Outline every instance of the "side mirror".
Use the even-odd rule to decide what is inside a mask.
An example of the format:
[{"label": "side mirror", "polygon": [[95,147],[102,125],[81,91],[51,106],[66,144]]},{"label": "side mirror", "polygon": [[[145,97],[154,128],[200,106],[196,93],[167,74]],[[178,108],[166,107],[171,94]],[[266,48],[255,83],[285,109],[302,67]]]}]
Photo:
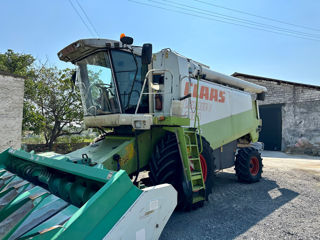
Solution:
[{"label": "side mirror", "polygon": [[72,91],[74,91],[75,84],[76,80],[76,71],[73,71],[72,75],[70,80],[71,80],[72,87]]},{"label": "side mirror", "polygon": [[151,63],[152,55],[152,44],[146,43],[147,44],[143,44],[142,51],[142,58],[141,56],[142,64],[143,64],[147,65]]},{"label": "side mirror", "polygon": [[265,92],[262,92],[257,94],[257,98],[255,99],[262,101],[266,100],[265,99]]},{"label": "side mirror", "polygon": [[71,79],[72,84],[73,82],[73,85],[75,85],[76,79],[76,72],[75,70],[72,74]]}]

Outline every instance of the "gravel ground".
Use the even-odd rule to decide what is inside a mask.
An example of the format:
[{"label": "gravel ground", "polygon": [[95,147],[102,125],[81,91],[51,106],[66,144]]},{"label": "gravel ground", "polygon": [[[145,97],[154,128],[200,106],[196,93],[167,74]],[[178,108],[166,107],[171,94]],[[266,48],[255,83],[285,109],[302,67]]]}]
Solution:
[{"label": "gravel ground", "polygon": [[264,167],[263,178],[259,183],[251,184],[245,184],[237,182],[233,169],[228,169],[217,174],[213,191],[209,198],[209,202],[206,202],[204,208],[189,212],[174,212],[162,233],[160,240],[181,239],[320,239],[320,159],[303,156],[295,156],[274,152],[264,152]]}]

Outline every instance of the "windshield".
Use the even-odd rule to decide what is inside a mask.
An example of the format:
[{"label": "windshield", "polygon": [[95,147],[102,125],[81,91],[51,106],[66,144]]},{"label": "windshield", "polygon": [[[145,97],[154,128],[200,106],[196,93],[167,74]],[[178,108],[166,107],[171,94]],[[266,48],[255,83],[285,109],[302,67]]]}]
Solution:
[{"label": "windshield", "polygon": [[[144,77],[146,70],[142,70],[141,57],[139,56],[134,56],[132,53],[118,50],[112,50],[108,52],[97,52],[83,59],[76,64],[79,66],[80,76],[78,82],[84,108],[84,112],[86,116],[91,115],[102,115],[114,113],[120,113],[120,106],[123,113],[134,113],[138,102],[143,83]],[[143,95],[139,108],[139,112],[148,112],[148,99],[147,95]]]},{"label": "windshield", "polygon": [[[123,112],[130,113],[134,113],[139,98],[143,83],[142,74],[141,75],[142,70],[141,57],[139,56],[135,56],[131,53],[117,50],[111,50],[111,54],[115,77],[117,81],[121,104]],[[141,110],[146,107],[146,102],[142,100],[139,110]],[[145,100],[145,98],[142,99]]]},{"label": "windshield", "polygon": [[101,115],[113,113],[119,113],[120,111],[118,100],[116,95],[115,84],[112,74],[110,60],[108,55],[104,52],[100,52],[95,54],[91,55],[80,61],[76,64],[79,66],[80,75],[80,79],[79,86],[83,104],[84,106],[84,111],[85,115]]}]

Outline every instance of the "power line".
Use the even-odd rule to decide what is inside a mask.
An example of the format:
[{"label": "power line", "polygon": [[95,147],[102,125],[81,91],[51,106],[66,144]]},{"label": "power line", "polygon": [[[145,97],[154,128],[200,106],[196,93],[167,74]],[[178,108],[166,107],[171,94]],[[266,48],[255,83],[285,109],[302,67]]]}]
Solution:
[{"label": "power line", "polygon": [[206,2],[204,1],[198,0],[194,0],[194,1],[202,3],[208,5],[231,11],[247,15],[263,19],[267,20],[284,24],[301,28],[303,28],[311,30],[320,32],[320,29],[307,26],[301,25],[296,24],[280,20],[272,18],[259,15],[244,11],[231,8],[222,6],[220,5],[215,4]]},{"label": "power line", "polygon": [[[257,27],[270,30],[271,29],[281,33],[285,32],[289,34],[290,35],[301,36],[313,39],[315,39],[319,40],[320,35],[309,34],[309,33],[297,31],[291,29],[283,28],[271,25],[260,23],[241,18],[237,18],[232,16],[222,14],[208,11],[203,9],[200,9],[195,7],[177,3],[173,1],[166,0],[166,2],[171,2],[174,4],[183,7],[178,7],[171,4],[164,4],[175,8],[182,9],[188,11],[192,11],[184,7],[191,8],[193,12],[197,12],[201,14],[203,14],[203,12],[206,12],[206,15],[213,16],[214,18],[218,18],[230,21],[234,23],[235,22],[241,22],[241,24],[245,24],[251,26]],[[163,2],[161,2],[153,0],[149,0],[149,1],[158,3],[159,4],[163,4]],[[201,11],[202,12],[200,12],[194,9],[197,9]]]},{"label": "power line", "polygon": [[[162,6],[150,4],[149,3],[141,2],[133,0],[129,0],[127,1],[132,2],[138,4],[156,8],[168,11],[180,13],[186,15],[192,16],[208,20],[220,22],[238,26],[245,27],[250,29],[261,30],[259,31],[269,32],[277,34],[299,38],[308,40],[319,41],[320,39],[316,38],[300,36],[301,35],[294,35],[291,33],[280,32],[279,30],[273,30],[267,29],[263,27],[256,27],[248,25],[246,25],[233,21],[233,22],[222,20],[217,17],[208,17],[203,15],[209,15],[201,13],[201,15],[194,14],[195,10],[190,13],[190,10],[186,10],[180,7],[174,7],[179,9],[181,10],[176,10],[171,8],[167,8]],[[166,4],[160,3],[164,6]]]},{"label": "power line", "polygon": [[89,23],[96,34],[98,38],[99,36],[99,35],[96,29],[92,23],[90,19],[85,11],[81,5],[78,0],[76,0],[76,2],[82,11],[86,18]]},{"label": "power line", "polygon": [[80,18],[82,22],[90,33],[91,33],[92,36],[94,36],[94,34],[90,28],[84,20],[81,15],[75,7],[71,0],[69,0],[69,2],[71,5],[73,9],[79,17]]},{"label": "power line", "polygon": [[[208,15],[216,17],[219,17],[223,19],[234,21],[239,21],[246,24],[260,27],[264,27],[269,28],[280,31],[284,31],[292,34],[299,35],[304,35],[307,37],[315,38],[319,38],[320,36],[319,34],[312,34],[305,32],[297,31],[290,29],[276,26],[262,23],[242,18],[234,17],[229,15],[221,14],[219,13],[206,10],[192,6],[175,2],[173,1],[167,0],[163,0],[163,1],[172,3],[175,5],[182,6],[182,8],[186,7],[191,9],[193,11],[198,10],[202,12],[206,12],[207,14]],[[158,1],[153,0],[149,0],[149,1],[158,3],[159,4],[163,4]],[[187,11],[191,11],[188,8]],[[168,4],[171,5],[172,7],[172,5],[173,4]],[[174,8],[175,7],[177,6],[173,6]]]}]

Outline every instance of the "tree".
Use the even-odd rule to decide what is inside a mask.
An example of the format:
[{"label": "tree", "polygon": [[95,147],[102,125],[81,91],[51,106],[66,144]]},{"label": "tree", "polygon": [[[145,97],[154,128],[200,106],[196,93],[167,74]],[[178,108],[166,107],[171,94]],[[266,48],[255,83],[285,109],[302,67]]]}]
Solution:
[{"label": "tree", "polygon": [[2,54],[0,54],[0,71],[2,71],[8,73],[14,74],[25,77],[33,77],[34,75],[34,71],[33,64],[35,60],[32,55],[28,54],[23,54],[15,53],[12,49],[8,49],[6,53]]},{"label": "tree", "polygon": [[11,49],[5,53],[0,55],[0,71],[19,75],[25,77],[24,107],[23,110],[23,130],[30,130],[37,134],[43,134],[47,145],[51,151],[54,141],[61,136],[81,133],[81,129],[80,125],[83,118],[83,111],[80,96],[78,90],[74,89],[70,80],[73,70],[70,69],[60,70],[55,67],[49,68],[44,66],[38,67],[35,66],[35,60],[31,55],[14,53]]},{"label": "tree", "polygon": [[60,70],[55,67],[53,68],[43,68],[36,72],[36,77],[33,82],[33,88],[34,90],[32,96],[27,101],[28,107],[32,107],[31,116],[25,116],[37,120],[30,122],[31,121],[26,122],[28,128],[34,131],[43,133],[48,147],[51,151],[54,142],[58,137],[66,135],[77,134],[82,133],[81,124],[83,117],[83,111],[79,91],[72,86],[73,83],[70,81],[73,70],[70,69]]}]

